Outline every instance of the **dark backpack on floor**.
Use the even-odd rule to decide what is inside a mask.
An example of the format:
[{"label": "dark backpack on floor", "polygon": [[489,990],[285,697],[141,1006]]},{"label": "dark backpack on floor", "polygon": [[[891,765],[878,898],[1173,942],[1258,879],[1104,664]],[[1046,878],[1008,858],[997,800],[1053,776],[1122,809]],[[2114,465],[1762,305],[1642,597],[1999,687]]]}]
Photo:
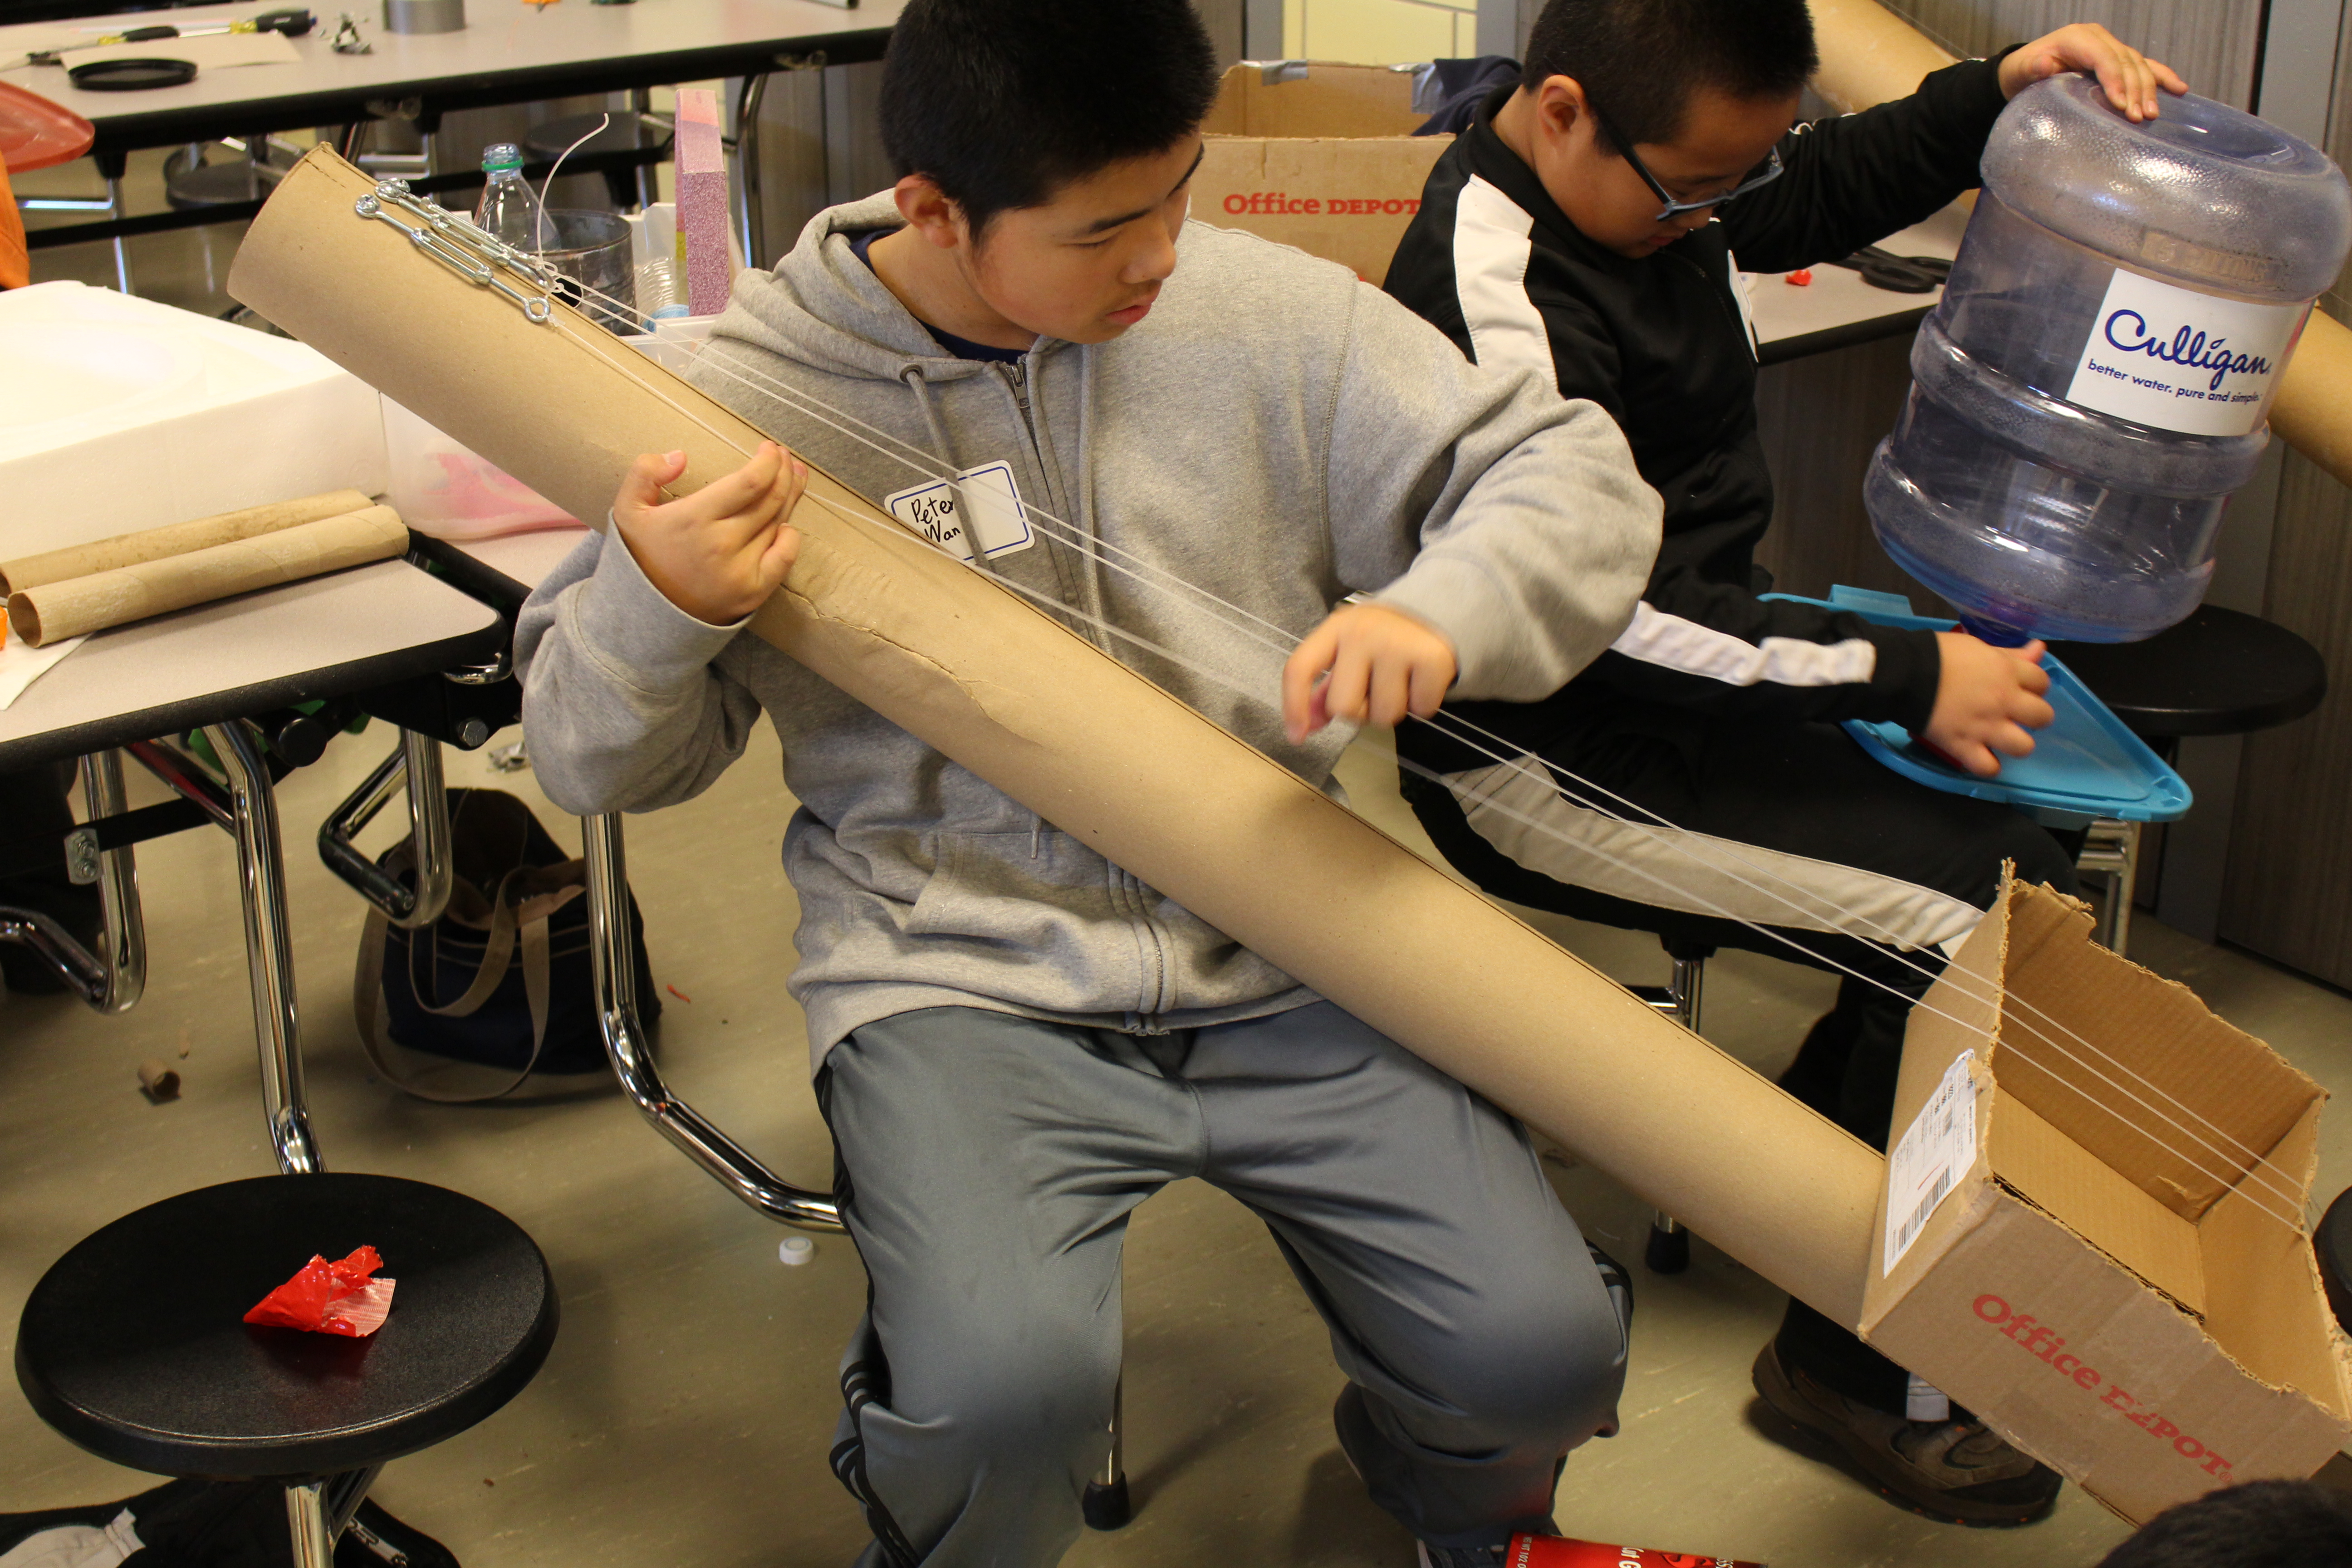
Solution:
[{"label": "dark backpack on floor", "polygon": [[[449,789],[453,874],[450,900],[441,918],[416,931],[395,929],[380,912],[371,911],[362,937],[353,1000],[362,1039],[379,1074],[408,1093],[442,1103],[469,1103],[509,1095],[535,1076],[580,1080],[608,1070],[593,1002],[584,862],[566,857],[521,799],[498,789]],[[508,1074],[504,1085],[465,1091],[425,1086],[392,1064],[386,1044]],[[635,896],[629,896],[632,960],[640,1019],[648,1026],[660,1016]],[[385,870],[414,885],[414,847],[405,839],[379,861]]]}]

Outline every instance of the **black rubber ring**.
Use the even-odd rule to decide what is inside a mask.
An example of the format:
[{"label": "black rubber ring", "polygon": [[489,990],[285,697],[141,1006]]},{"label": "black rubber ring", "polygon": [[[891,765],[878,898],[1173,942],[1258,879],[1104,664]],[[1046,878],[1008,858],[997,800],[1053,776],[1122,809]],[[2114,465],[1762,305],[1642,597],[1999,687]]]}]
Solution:
[{"label": "black rubber ring", "polygon": [[68,74],[73,85],[86,91],[131,91],[183,85],[197,78],[197,65],[188,60],[142,58],[95,61],[71,67]]}]

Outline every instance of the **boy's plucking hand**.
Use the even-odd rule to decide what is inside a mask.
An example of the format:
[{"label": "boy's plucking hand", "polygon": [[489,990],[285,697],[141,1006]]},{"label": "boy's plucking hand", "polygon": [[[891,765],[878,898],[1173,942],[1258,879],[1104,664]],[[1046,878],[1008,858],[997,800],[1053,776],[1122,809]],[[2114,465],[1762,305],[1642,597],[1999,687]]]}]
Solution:
[{"label": "boy's plucking hand", "polygon": [[2047,649],[2040,640],[2018,648],[1997,647],[1964,632],[1937,632],[1941,665],[1937,693],[1923,739],[1973,773],[1989,777],[2000,770],[1998,752],[2020,758],[2031,753],[2035,744],[2028,730],[2047,726],[2055,713],[2044,696],[2051,679],[2039,664]]},{"label": "boy's plucking hand", "polygon": [[2159,112],[2158,88],[2178,96],[2189,92],[2187,83],[2168,66],[2147,58],[2097,24],[2080,23],[2063,27],[2011,52],[2000,64],[1998,79],[2005,96],[2011,98],[2029,85],[2062,72],[2079,71],[2095,75],[2104,88],[2110,104],[2136,123],[2156,118]]},{"label": "boy's plucking hand", "polygon": [[616,528],[648,581],[681,611],[711,626],[729,626],[757,611],[784,581],[796,557],[801,537],[787,522],[806,485],[807,467],[773,442],[764,442],[743,467],[688,495],[665,501],[662,489],[684,474],[685,453],[639,456],[623,480],[613,508]]},{"label": "boy's plucking hand", "polygon": [[1375,603],[1344,605],[1299,644],[1285,665],[1281,681],[1285,729],[1293,744],[1300,742],[1335,720],[1391,727],[1409,714],[1425,719],[1435,712],[1458,672],[1455,652],[1447,638],[1414,617]]}]

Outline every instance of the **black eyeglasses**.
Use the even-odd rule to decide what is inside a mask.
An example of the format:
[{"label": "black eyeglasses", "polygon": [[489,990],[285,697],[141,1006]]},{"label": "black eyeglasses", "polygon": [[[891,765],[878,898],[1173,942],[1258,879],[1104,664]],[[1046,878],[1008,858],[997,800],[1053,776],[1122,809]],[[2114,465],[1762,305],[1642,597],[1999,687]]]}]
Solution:
[{"label": "black eyeglasses", "polygon": [[1682,214],[1711,208],[1778,179],[1786,171],[1776,146],[1735,188],[1717,195],[1688,201],[1676,200],[1634,153],[1632,140],[1622,135],[1597,108],[1593,110],[1596,121],[1620,151],[1624,159],[1664,205],[1653,222],[1664,224]]}]

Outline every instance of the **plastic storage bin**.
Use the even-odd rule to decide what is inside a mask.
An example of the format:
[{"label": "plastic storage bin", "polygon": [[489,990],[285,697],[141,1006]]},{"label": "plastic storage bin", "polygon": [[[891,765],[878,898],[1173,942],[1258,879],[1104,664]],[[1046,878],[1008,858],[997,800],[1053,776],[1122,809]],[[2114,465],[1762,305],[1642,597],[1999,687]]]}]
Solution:
[{"label": "plastic storage bin", "polygon": [[2258,119],[2197,96],[2164,100],[2159,118],[2136,126],[2108,107],[2095,81],[2068,74],[2028,88],[2000,115],[1983,157],[1984,186],[1942,301],[1923,324],[1910,356],[1915,383],[1895,429],[1878,449],[1865,480],[1865,502],[1880,542],[1903,569],[1962,610],[1964,626],[1992,642],[2136,640],[2182,619],[2202,598],[2228,495],[2250,478],[2267,441],[2265,414],[2313,299],[2334,282],[2352,239],[2352,188],[2323,153]]}]

